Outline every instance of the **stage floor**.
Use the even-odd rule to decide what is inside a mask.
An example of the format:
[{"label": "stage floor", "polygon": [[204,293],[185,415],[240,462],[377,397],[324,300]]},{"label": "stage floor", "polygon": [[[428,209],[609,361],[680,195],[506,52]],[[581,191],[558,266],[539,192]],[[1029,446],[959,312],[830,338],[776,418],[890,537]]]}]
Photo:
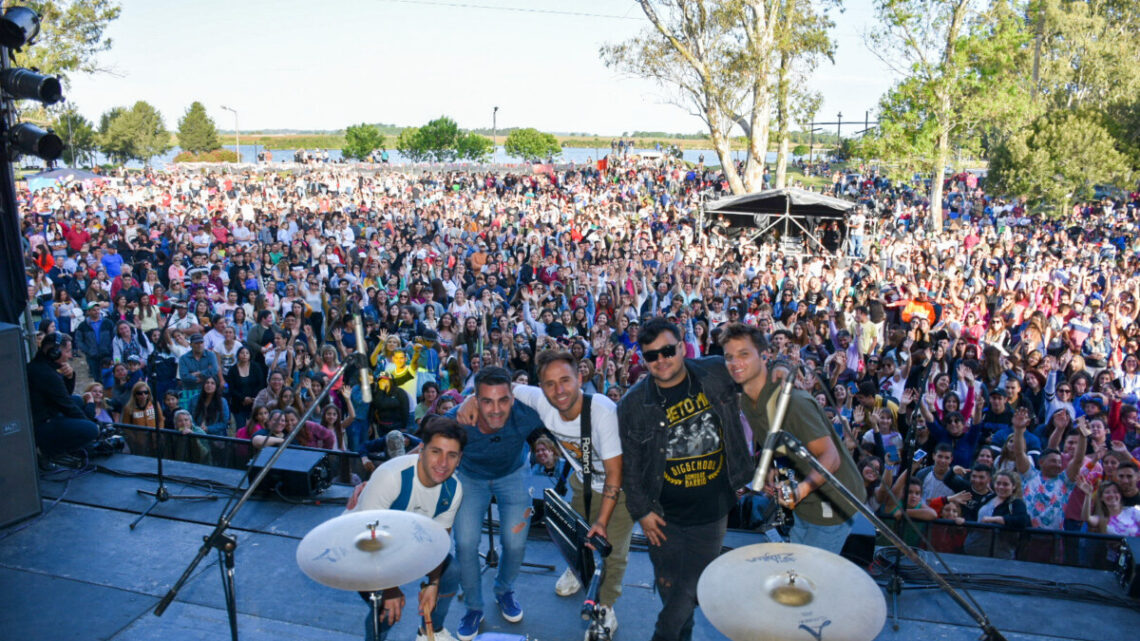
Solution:
[{"label": "stage floor", "polygon": [[[119,455],[99,462],[106,469],[69,481],[40,480],[47,515],[0,531],[0,598],[6,605],[0,621],[0,639],[14,641],[63,640],[168,641],[229,638],[217,555],[208,556],[162,618],[151,611],[188,564],[221,511],[228,494],[216,501],[171,501],[161,505],[133,531],[127,526],[151,501],[136,489],[153,489],[155,482],[144,475],[154,470],[154,459]],[[295,545],[312,527],[343,512],[341,504],[299,505],[276,498],[252,500],[230,528],[237,535],[236,578],[240,638],[251,641],[342,640],[362,638],[366,607],[356,594],[325,588],[304,576],[294,562]],[[972,593],[999,629],[1011,640],[1117,639],[1140,628],[1140,610],[1067,600],[976,590]],[[515,587],[526,614],[520,624],[507,623],[489,606],[482,632],[513,633],[544,641],[576,641],[582,638],[585,626],[578,614],[580,597],[558,598],[552,586],[564,568],[555,546],[538,533],[528,543],[526,561],[557,565],[555,572],[525,568]],[[978,630],[947,596],[931,589],[912,589],[900,596],[900,630],[892,631],[890,619],[878,639],[886,641],[925,639],[952,641],[978,639]],[[652,589],[652,571],[646,552],[633,550],[618,610],[620,625],[616,639],[648,640],[660,605]],[[1106,572],[967,557],[949,557],[959,571],[996,573],[1095,586],[1121,595],[1113,576]],[[237,485],[243,475],[236,471],[171,461],[167,466],[168,475],[211,480],[221,485]],[[409,597],[405,618],[388,636],[393,640],[415,639],[415,584],[404,588]],[[724,639],[698,611],[694,641]],[[758,534],[730,532],[726,545],[736,547],[764,541]],[[448,617],[447,628],[453,632],[465,609],[457,600]],[[205,494],[202,488],[171,482],[172,494]],[[334,486],[324,498],[345,498],[350,488]],[[494,569],[484,573],[484,594],[490,599]],[[741,595],[741,607],[748,607],[749,595]]]}]

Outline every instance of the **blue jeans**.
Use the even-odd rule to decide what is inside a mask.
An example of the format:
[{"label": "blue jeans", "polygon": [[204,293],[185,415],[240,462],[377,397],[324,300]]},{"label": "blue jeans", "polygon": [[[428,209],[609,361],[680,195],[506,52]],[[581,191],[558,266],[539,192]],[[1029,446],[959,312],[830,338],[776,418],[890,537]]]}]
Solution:
[{"label": "blue jeans", "polygon": [[864,237],[862,234],[856,235],[852,234],[850,238],[852,246],[852,254],[857,257],[863,257],[863,245]]},{"label": "blue jeans", "polygon": [[[444,622],[451,603],[459,586],[459,568],[453,556],[449,555],[445,560],[446,566],[440,578],[437,602],[431,616],[433,630],[438,631],[443,629]],[[366,641],[384,641],[390,628],[383,616],[382,601],[380,605],[380,640],[375,639],[373,632],[373,612],[370,606],[364,620]],[[418,597],[414,595],[405,595],[407,602],[418,603]],[[423,626],[422,616],[419,625]]]},{"label": "blue jeans", "polygon": [[842,523],[828,526],[811,524],[802,518],[797,517],[792,528],[789,533],[789,542],[810,546],[837,554],[841,552],[845,542],[853,527],[854,520],[850,519]]},{"label": "blue jeans", "polygon": [[464,602],[468,609],[484,610],[479,549],[485,517],[492,498],[497,502],[499,514],[501,555],[494,585],[494,594],[498,596],[513,590],[513,584],[519,573],[523,559],[533,508],[525,480],[525,466],[520,466],[517,470],[503,477],[491,480],[475,479],[458,470],[457,475],[463,487],[463,499],[457,512],[453,526]]},{"label": "blue jeans", "polygon": [[99,426],[90,420],[65,417],[60,416],[48,419],[39,423],[34,426],[35,443],[43,455],[50,457],[75,451],[80,449],[96,440],[99,435]]}]

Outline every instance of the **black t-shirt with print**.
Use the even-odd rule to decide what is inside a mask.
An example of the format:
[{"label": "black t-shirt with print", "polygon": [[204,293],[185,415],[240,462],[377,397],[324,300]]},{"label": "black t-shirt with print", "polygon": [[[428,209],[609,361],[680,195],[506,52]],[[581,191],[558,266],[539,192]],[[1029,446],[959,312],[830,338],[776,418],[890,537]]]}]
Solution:
[{"label": "black t-shirt with print", "polygon": [[666,522],[684,525],[698,525],[712,522],[724,517],[732,507],[734,498],[727,476],[722,425],[698,382],[689,375],[682,383],[671,388],[659,389],[665,403],[668,435],[666,449],[666,462],[663,487],[660,498]]}]

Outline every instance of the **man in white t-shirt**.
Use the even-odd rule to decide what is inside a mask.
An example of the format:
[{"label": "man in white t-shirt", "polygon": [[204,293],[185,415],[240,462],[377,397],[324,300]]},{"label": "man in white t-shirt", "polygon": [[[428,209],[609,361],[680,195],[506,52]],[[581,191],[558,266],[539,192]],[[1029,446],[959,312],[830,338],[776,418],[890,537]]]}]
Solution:
[{"label": "man in white t-shirt", "polygon": [[[388,461],[376,469],[355,502],[350,501],[349,510],[356,511],[388,509],[410,511],[432,519],[450,531],[462,497],[462,487],[454,473],[459,464],[467,438],[466,431],[451,419],[433,416],[425,420],[421,428],[423,443],[420,453],[401,456]],[[450,604],[458,589],[460,580],[459,565],[450,554],[440,565],[428,573],[419,593],[419,613],[424,617],[430,616],[436,641],[456,641],[443,626]],[[405,605],[405,598],[399,587],[384,590],[379,639],[373,637],[371,611],[365,618],[365,637],[367,641],[384,641],[390,628],[399,620]],[[417,641],[426,639],[422,622]]]},{"label": "man in white t-shirt", "polygon": [[[612,544],[612,552],[606,557],[603,580],[599,588],[598,601],[605,611],[604,624],[612,635],[618,626],[614,606],[621,593],[627,562],[633,523],[620,490],[622,474],[621,443],[618,428],[616,405],[604,395],[595,394],[590,397],[590,429],[592,473],[590,514],[585,514],[582,435],[581,424],[584,400],[577,361],[567,350],[544,350],[536,356],[536,368],[540,387],[514,385],[512,390],[515,400],[535,410],[575,472],[570,482],[573,492],[571,506],[593,524],[586,536],[602,535]],[[582,587],[573,570],[567,569],[556,583],[555,592],[561,596],[571,596]],[[474,403],[465,403],[459,414],[462,424],[464,412],[475,413]]]}]

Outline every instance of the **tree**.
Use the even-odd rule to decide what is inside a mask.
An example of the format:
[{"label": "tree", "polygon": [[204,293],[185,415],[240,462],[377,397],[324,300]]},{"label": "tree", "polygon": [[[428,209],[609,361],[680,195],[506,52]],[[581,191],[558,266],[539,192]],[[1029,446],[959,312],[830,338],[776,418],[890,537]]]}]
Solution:
[{"label": "tree", "polygon": [[65,82],[71,73],[91,73],[108,70],[99,66],[97,59],[98,54],[111,48],[112,40],[103,36],[109,24],[120,16],[121,8],[115,0],[36,0],[27,4],[37,11],[41,18],[41,28],[35,46],[27,48],[16,56],[16,63],[21,66],[36,68],[42,73],[62,76]]},{"label": "tree", "polygon": [[493,147],[492,141],[484,136],[468,132],[461,132],[456,123],[446,116],[442,116],[419,128],[408,128],[401,132],[397,139],[396,147],[399,152],[414,161],[451,162],[457,159],[482,160],[489,155]]},{"label": "tree", "polygon": [[530,161],[537,161],[550,156],[558,155],[561,151],[561,147],[556,137],[552,134],[541,132],[533,128],[513,129],[506,138],[504,145],[505,151],[510,155]]},{"label": "tree", "polygon": [[131,157],[131,147],[129,138],[125,135],[122,127],[116,126],[112,132],[112,127],[127,111],[125,107],[114,107],[101,115],[99,128],[96,140],[99,150],[118,164],[125,164]]},{"label": "tree", "polygon": [[74,167],[84,163],[91,165],[94,160],[94,153],[97,149],[97,135],[91,122],[76,111],[73,103],[68,103],[67,107],[55,118],[52,127],[61,138],[64,144],[63,158],[67,165]]},{"label": "tree", "polygon": [[805,88],[806,75],[813,71],[822,57],[833,61],[834,45],[828,32],[835,25],[828,15],[828,9],[838,4],[839,0],[820,1],[814,6],[810,0],[783,0],[781,26],[776,35],[777,62],[776,67],[775,96],[776,138],[778,142],[775,188],[786,187],[787,166],[791,124],[794,119],[804,124],[810,123],[822,102],[822,96]]},{"label": "tree", "polygon": [[875,0],[881,26],[870,35],[870,45],[879,57],[904,77],[880,101],[880,129],[874,142],[869,140],[863,149],[876,151],[880,158],[914,164],[915,169],[932,174],[929,194],[931,222],[936,230],[942,228],[942,199],[944,175],[954,142],[977,138],[983,122],[999,122],[1003,117],[1014,119],[1005,125],[1008,132],[1026,113],[1027,84],[1019,72],[1025,68],[1022,60],[1028,50],[1024,20],[1007,0],[996,0],[982,11],[981,0]]},{"label": "tree", "polygon": [[485,160],[491,153],[494,147],[493,142],[490,138],[471,132],[461,133],[457,138],[456,143],[456,154],[458,158],[478,162]]},{"label": "tree", "polygon": [[450,117],[442,116],[429,122],[418,130],[416,135],[418,142],[418,147],[424,152],[427,157],[436,162],[450,162],[455,160],[457,156],[456,144],[460,133],[457,125]]},{"label": "tree", "polygon": [[178,124],[178,139],[181,149],[196,154],[221,148],[218,137],[216,126],[212,119],[207,115],[205,107],[202,103],[196,101],[191,104]]},{"label": "tree", "polygon": [[383,147],[385,139],[377,126],[362,123],[347,127],[345,131],[345,143],[340,152],[344,157],[362,160],[366,158],[375,150]]},{"label": "tree", "polygon": [[120,162],[130,159],[136,159],[146,163],[153,157],[169,150],[171,146],[170,134],[165,128],[161,114],[152,106],[144,101],[138,101],[128,110],[121,107],[113,109],[102,116],[100,131],[100,148],[104,153]]},{"label": "tree", "polygon": [[419,147],[420,140],[418,134],[420,128],[410,127],[401,131],[397,137],[395,145],[396,149],[405,157],[415,162],[421,162],[427,159],[425,152]]},{"label": "tree", "polygon": [[994,151],[987,180],[1007,193],[1025,196],[1032,203],[1055,207],[1062,215],[1069,204],[1092,198],[1094,186],[1101,184],[1125,185],[1130,176],[1128,158],[1115,148],[1115,141],[1097,114],[1055,110],[1040,117],[1027,129],[1013,136]]},{"label": "tree", "polygon": [[[760,189],[768,143],[771,96],[769,78],[781,0],[739,0],[728,2],[714,2],[703,0],[638,0],[652,26],[645,33],[622,43],[603,46],[600,53],[606,65],[636,76],[652,79],[662,86],[678,91],[672,102],[694,111],[705,123],[712,143],[733,193],[739,194]],[[739,119],[749,138],[748,156],[742,178],[731,156],[730,131]]]}]

